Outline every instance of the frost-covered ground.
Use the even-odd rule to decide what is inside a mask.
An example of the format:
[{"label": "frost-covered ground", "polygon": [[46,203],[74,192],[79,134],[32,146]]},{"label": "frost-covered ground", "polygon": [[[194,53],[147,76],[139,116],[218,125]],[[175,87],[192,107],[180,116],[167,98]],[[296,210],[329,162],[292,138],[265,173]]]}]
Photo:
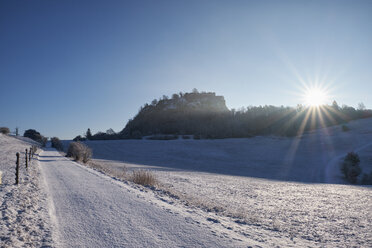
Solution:
[{"label": "frost-covered ground", "polygon": [[57,247],[162,247],[244,247],[248,244],[254,245],[256,242],[252,240],[236,238],[232,231],[216,229],[209,225],[209,221],[186,211],[182,208],[169,207],[162,201],[158,200],[137,187],[121,182],[78,164],[62,156],[56,150],[47,148],[40,155],[40,163],[42,174],[45,179],[47,192],[50,200],[49,205],[50,215],[52,216],[53,236]]},{"label": "frost-covered ground", "polygon": [[[49,222],[49,216],[47,210],[45,198],[46,198],[40,176],[39,164],[37,160],[33,159],[27,171],[25,170],[24,152],[26,148],[29,149],[34,142],[25,138],[12,137],[0,134],[0,170],[3,174],[3,181],[0,187],[0,247],[45,247],[52,246],[51,232]],[[16,152],[20,152],[20,182],[18,186],[14,185],[15,181],[15,170]]]},{"label": "frost-covered ground", "polygon": [[361,156],[361,166],[364,172],[369,172],[372,168],[372,118],[349,123],[350,132],[342,132],[339,126],[319,130],[306,134],[299,138],[257,137],[248,139],[204,140],[178,140],[166,141],[144,140],[96,141],[86,142],[92,148],[96,161],[118,171],[125,167],[130,169],[143,168],[152,170],[163,186],[181,197],[180,202],[156,193],[156,197],[174,205],[188,204],[191,211],[198,211],[195,205],[214,214],[212,225],[234,231],[238,235],[254,240],[264,247],[269,247],[274,244],[297,247],[304,245],[308,246],[347,247],[372,247],[372,188],[368,187],[345,185],[338,167],[341,159],[348,151],[357,151]]}]

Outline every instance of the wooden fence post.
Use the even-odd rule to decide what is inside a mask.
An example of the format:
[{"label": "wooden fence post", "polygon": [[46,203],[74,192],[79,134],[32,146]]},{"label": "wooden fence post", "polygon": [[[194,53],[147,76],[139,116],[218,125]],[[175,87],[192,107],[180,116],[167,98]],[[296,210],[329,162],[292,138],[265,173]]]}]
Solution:
[{"label": "wooden fence post", "polygon": [[32,148],[30,148],[29,153],[29,161],[31,161],[31,152]]},{"label": "wooden fence post", "polygon": [[27,158],[28,154],[28,150],[26,148],[25,150],[25,155],[26,153],[25,159],[25,163],[27,169],[28,167],[28,159]]},{"label": "wooden fence post", "polygon": [[20,155],[17,151],[16,156],[17,157],[16,164],[16,171],[15,176],[16,176],[15,180],[15,184],[18,185],[19,181],[19,157]]},{"label": "wooden fence post", "polygon": [[32,158],[33,158],[36,151],[36,147],[34,144],[32,147]]}]

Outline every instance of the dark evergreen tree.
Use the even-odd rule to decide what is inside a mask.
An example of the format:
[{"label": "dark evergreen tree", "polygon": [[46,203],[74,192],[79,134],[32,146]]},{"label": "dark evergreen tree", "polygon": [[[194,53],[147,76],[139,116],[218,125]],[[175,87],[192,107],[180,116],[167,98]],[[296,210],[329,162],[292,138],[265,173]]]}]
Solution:
[{"label": "dark evergreen tree", "polygon": [[86,134],[86,139],[91,140],[92,136],[92,134],[90,128],[88,128]]}]

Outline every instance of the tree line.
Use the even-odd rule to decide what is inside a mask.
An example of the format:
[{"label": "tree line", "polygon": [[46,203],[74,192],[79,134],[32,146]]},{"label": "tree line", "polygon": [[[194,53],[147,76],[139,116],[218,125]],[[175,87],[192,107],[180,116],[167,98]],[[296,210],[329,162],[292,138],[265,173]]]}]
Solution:
[{"label": "tree line", "polygon": [[[86,137],[78,136],[74,140],[81,140],[138,139],[146,136],[160,134],[171,135],[193,135],[198,138],[216,139],[223,138],[235,138],[250,137],[260,135],[295,136],[307,131],[313,130],[318,128],[342,124],[353,120],[372,117],[372,110],[365,109],[364,104],[360,104],[357,109],[344,105],[340,106],[334,101],[332,105],[325,105],[317,107],[307,107],[299,104],[295,107],[273,106],[269,105],[261,106],[251,106],[237,110],[233,109],[229,111],[225,106],[225,102],[223,98],[215,96],[215,93],[195,92],[190,93],[180,94],[174,94],[171,99],[164,97],[158,100],[154,100],[151,104],[145,104],[139,111],[133,119],[129,120],[124,129],[116,134],[111,128],[107,133],[99,132],[92,135],[89,128],[85,136]],[[217,104],[220,108],[214,108]]]}]

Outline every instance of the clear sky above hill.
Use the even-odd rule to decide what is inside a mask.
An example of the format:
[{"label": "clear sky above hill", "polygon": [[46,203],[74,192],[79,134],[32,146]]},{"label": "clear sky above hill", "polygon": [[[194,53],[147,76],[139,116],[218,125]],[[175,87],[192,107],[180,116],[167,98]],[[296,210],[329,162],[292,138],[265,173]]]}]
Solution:
[{"label": "clear sky above hill", "polygon": [[201,91],[212,91],[224,96],[229,108],[264,104],[293,106],[303,102],[303,93],[305,86],[319,85],[327,89],[330,104],[334,98],[339,104],[355,106],[360,102],[372,109],[372,1],[172,1],[114,1],[52,0],[35,1],[2,0],[0,4],[0,126],[7,126],[13,130],[17,125],[22,130],[30,128],[36,129],[46,136],[58,136],[62,138],[72,138],[90,127],[93,133],[111,128],[119,132],[137,112],[140,106],[156,98],[181,91],[188,92],[195,88]]}]

